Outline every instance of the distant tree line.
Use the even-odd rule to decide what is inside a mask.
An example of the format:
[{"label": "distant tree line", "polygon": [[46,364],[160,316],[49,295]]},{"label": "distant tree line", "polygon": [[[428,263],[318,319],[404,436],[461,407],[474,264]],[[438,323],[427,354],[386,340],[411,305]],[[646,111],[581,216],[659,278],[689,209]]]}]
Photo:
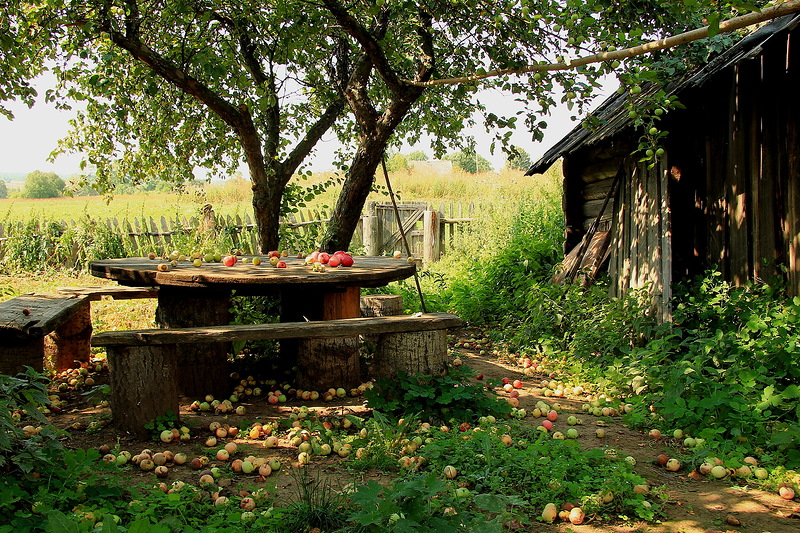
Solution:
[{"label": "distant tree line", "polygon": [[[474,173],[492,171],[493,167],[487,159],[473,151],[458,151],[446,155],[441,159],[453,162],[453,166],[467,173]],[[386,165],[388,171],[410,171],[412,161],[428,161],[428,156],[422,151],[414,151],[409,154],[393,153],[387,158]],[[530,155],[522,148],[511,145],[509,154],[506,159],[506,169],[526,171],[531,165]]]}]

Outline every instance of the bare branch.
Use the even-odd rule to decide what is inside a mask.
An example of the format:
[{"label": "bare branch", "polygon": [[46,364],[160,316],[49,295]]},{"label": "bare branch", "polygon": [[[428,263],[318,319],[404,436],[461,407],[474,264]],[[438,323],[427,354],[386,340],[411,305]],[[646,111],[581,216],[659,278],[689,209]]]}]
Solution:
[{"label": "bare branch", "polygon": [[[466,76],[425,81],[401,80],[408,84],[420,87],[426,87],[474,82],[495,77],[541,71],[559,71],[570,70],[580,66],[607,61],[618,60],[642,55],[692,42],[708,37],[709,33],[709,26],[700,28],[662,39],[625,49],[594,54],[558,63],[546,63],[515,68],[493,70],[485,73]],[[728,33],[749,26],[790,14],[800,12],[800,0],[789,0],[783,3],[767,8],[760,12],[751,13],[730,19],[719,24],[719,33]]]}]

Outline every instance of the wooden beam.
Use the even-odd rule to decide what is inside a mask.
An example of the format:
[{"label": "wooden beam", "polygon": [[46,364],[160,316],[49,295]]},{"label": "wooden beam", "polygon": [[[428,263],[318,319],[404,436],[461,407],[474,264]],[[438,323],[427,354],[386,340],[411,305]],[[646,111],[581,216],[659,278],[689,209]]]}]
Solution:
[{"label": "wooden beam", "polygon": [[458,316],[445,313],[424,314],[381,317],[353,318],[308,322],[295,322],[178,328],[118,331],[113,331],[96,334],[92,339],[92,346],[123,346],[220,342],[297,338],[320,338],[414,331],[426,331],[458,327],[463,323]]}]

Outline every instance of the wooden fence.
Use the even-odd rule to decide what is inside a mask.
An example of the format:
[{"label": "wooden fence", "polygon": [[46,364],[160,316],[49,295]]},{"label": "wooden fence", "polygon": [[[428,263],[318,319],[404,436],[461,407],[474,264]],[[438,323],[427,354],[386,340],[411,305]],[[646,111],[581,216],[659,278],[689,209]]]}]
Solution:
[{"label": "wooden fence", "polygon": [[[112,218],[104,220],[90,220],[94,225],[103,224],[114,234],[120,235],[125,243],[126,250],[139,256],[151,250],[167,250],[179,245],[191,236],[200,236],[204,233],[227,236],[234,247],[248,255],[258,251],[256,226],[250,215],[216,216],[210,209],[196,217],[155,217]],[[441,204],[438,210],[423,202],[404,202],[397,205],[412,255],[427,263],[437,261],[447,250],[452,248],[456,239],[467,230],[475,209],[475,204]],[[350,249],[363,250],[368,255],[390,254],[395,250],[406,251],[401,239],[396,216],[391,204],[370,202],[358,225]],[[322,225],[329,220],[326,211],[301,210],[286,217],[282,224],[301,241],[305,238],[309,241],[317,237]],[[0,258],[4,255],[9,240],[25,235],[30,235],[30,223],[13,222],[0,225]],[[63,220],[54,224],[64,233],[87,221]],[[45,233],[45,224],[37,223],[34,232]],[[54,223],[46,223],[51,230]]]}]

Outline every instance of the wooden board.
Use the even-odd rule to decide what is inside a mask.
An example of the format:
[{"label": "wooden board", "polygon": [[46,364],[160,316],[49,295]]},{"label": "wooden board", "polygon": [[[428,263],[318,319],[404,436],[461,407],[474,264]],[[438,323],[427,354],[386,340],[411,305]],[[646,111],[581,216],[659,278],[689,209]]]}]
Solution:
[{"label": "wooden board", "polygon": [[241,325],[216,326],[170,329],[115,331],[100,333],[93,336],[92,346],[113,346],[175,344],[243,341],[273,339],[300,338],[320,338],[413,331],[426,331],[458,327],[463,323],[458,316],[445,313],[429,313],[425,314],[380,317],[352,318],[310,322],[293,322]]},{"label": "wooden board", "polygon": [[315,272],[300,258],[284,258],[288,268],[282,269],[272,267],[265,256],[261,256],[262,264],[258,266],[240,262],[232,267],[226,267],[220,263],[207,263],[195,268],[190,261],[185,261],[165,272],[158,272],[157,267],[161,260],[150,260],[146,258],[126,258],[95,261],[90,264],[91,275],[103,278],[116,280],[122,284],[138,286],[166,285],[190,287],[211,287],[254,290],[260,287],[267,289],[293,285],[337,287],[357,286],[364,287],[376,287],[413,276],[416,266],[404,260],[385,257],[371,257],[357,256],[352,267],[329,268],[322,272]]},{"label": "wooden board", "polygon": [[114,299],[125,299],[156,298],[158,295],[158,287],[135,287],[119,285],[106,285],[108,286],[84,287],[60,287],[56,289],[58,293],[64,295],[85,296],[91,301],[97,301],[101,300],[103,296],[109,296]]},{"label": "wooden board", "polygon": [[48,334],[65,322],[79,310],[84,297],[44,294],[24,294],[0,303],[0,335],[8,339],[23,339],[35,337],[42,337]]}]

